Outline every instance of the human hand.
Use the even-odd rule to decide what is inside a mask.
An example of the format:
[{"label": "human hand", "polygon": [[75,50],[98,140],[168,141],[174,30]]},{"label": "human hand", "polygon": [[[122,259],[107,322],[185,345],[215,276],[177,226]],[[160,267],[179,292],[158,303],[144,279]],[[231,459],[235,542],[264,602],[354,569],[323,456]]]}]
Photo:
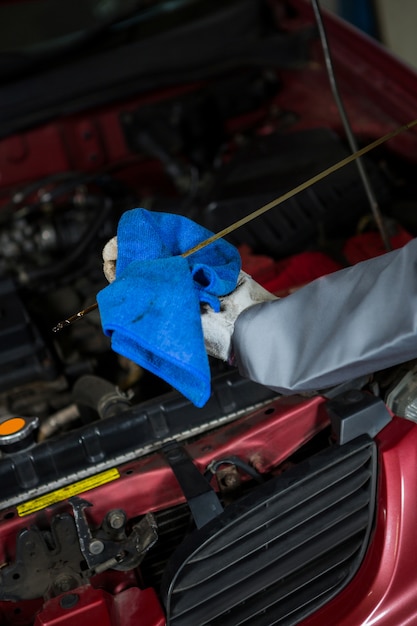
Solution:
[{"label": "human hand", "polygon": [[235,290],[229,294],[220,298],[220,311],[216,312],[207,304],[201,304],[201,319],[206,350],[209,355],[229,363],[232,363],[232,338],[235,321],[242,311],[256,304],[277,299],[276,296],[265,289],[245,272],[240,271],[237,284]]}]

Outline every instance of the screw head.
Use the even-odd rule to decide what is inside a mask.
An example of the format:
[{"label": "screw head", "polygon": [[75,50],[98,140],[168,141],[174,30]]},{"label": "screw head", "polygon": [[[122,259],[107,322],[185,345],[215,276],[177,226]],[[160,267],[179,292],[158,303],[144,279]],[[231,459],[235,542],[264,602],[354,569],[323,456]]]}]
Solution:
[{"label": "screw head", "polygon": [[95,539],[90,542],[89,547],[89,552],[94,555],[98,555],[102,553],[104,549],[104,544],[101,540],[97,539]]},{"label": "screw head", "polygon": [[114,510],[109,512],[107,518],[109,526],[114,530],[118,530],[122,528],[126,521],[126,514],[121,510]]}]

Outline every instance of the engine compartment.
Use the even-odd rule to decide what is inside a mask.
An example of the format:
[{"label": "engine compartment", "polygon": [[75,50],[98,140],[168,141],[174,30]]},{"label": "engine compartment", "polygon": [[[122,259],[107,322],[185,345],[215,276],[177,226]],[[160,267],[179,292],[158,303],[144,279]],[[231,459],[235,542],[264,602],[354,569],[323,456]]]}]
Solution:
[{"label": "engine compartment", "polygon": [[[62,106],[70,85],[64,81],[79,68],[79,59],[66,58],[54,98],[33,111],[33,119],[17,107],[15,116],[5,107],[1,126],[15,129],[0,140],[0,282],[2,347],[0,351],[0,420],[4,423],[21,416],[26,422],[20,438],[0,433],[0,481],[2,485],[0,522],[1,582],[0,610],[4,624],[53,624],[61,618],[99,619],[94,612],[110,606],[106,624],[133,624],[140,614],[142,626],[162,626],[168,617],[170,624],[191,624],[190,617],[177,617],[161,581],[177,546],[224,514],[232,517],[244,498],[256,498],[262,485],[277,480],[303,482],[318,455],[337,453],[329,405],[338,394],[371,392],[382,428],[390,422],[384,403],[391,388],[414,364],[379,372],[329,393],[285,398],[239,377],[233,368],[211,360],[213,395],[207,406],[198,410],[161,380],[111,351],[109,339],[103,335],[98,310],[54,334],[54,325],[93,304],[98,291],[107,284],[102,272],[101,249],[116,230],[121,213],[133,207],[180,213],[217,232],[350,154],[336,105],[333,100],[309,2],[235,3],[203,13],[173,30],[172,48],[188,32],[187,43],[161,76],[155,67],[140,67],[141,82],[116,80],[117,70],[108,68],[114,94],[97,88],[81,95],[90,74],[82,72],[74,97]],[[385,252],[354,162],[227,237],[241,252],[243,268],[269,290],[284,296],[319,276]],[[374,44],[329,15],[326,20],[344,101],[356,136],[362,147],[414,117],[417,90],[415,76]],[[382,211],[392,248],[400,247],[417,235],[414,170],[417,136],[410,130],[368,154],[364,161]],[[210,57],[210,45],[204,46],[195,67],[183,61],[207,26],[206,37],[226,31],[235,24],[227,44]],[[342,581],[346,585],[363,557],[373,522],[376,483],[372,483],[358,560]],[[167,34],[162,27],[141,40],[135,30],[132,42],[157,48]],[[35,75],[28,84],[24,75],[3,89],[38,89]],[[87,63],[101,63],[103,51],[93,49]],[[284,622],[295,624],[306,615],[300,613]],[[255,43],[249,37],[256,16]],[[39,71],[44,80],[54,67]]]}]

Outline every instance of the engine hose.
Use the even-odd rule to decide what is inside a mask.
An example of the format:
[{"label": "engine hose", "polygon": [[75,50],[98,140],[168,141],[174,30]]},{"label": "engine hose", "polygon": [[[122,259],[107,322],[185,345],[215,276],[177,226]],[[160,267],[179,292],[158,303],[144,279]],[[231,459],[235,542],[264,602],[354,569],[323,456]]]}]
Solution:
[{"label": "engine hose", "polygon": [[88,407],[94,410],[99,414],[100,418],[107,418],[120,413],[130,407],[130,402],[126,395],[121,392],[118,388],[108,381],[100,377],[92,375],[85,375],[78,379],[74,385],[72,393],[73,399],[76,404]]}]

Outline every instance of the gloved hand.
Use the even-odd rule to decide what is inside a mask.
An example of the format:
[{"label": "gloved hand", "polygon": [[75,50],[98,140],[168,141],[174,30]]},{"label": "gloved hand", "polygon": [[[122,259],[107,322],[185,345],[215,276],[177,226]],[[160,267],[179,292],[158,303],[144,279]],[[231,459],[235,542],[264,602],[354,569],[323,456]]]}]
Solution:
[{"label": "gloved hand", "polygon": [[232,293],[220,298],[220,311],[216,312],[207,304],[201,304],[201,317],[205,346],[206,350],[209,355],[232,364],[233,360],[232,338],[235,321],[242,311],[258,303],[277,299],[277,297],[265,289],[248,275],[245,271],[240,271],[236,288]]},{"label": "gloved hand", "polygon": [[216,311],[220,311],[220,298],[236,288],[241,262],[238,250],[224,239],[214,241],[190,255],[186,253],[199,243],[208,239],[213,233],[184,216],[137,208],[125,212],[120,218],[117,230],[117,239],[110,240],[103,251],[104,269],[110,284],[96,295],[103,331],[111,340],[112,349],[166,381],[200,408],[207,402],[211,393],[211,375],[201,321],[201,303],[207,304]]},{"label": "gloved hand", "polygon": [[[274,300],[278,298],[265,289],[250,277],[247,273],[240,271],[237,285],[234,291],[228,295],[220,298],[221,307],[219,312],[215,312],[208,304],[201,304],[201,318],[206,352],[211,356],[232,364],[232,338],[235,322],[239,314],[249,307],[261,302]],[[108,241],[103,250],[103,270],[106,278],[110,283],[114,281],[116,276],[117,246],[117,236]]]}]

